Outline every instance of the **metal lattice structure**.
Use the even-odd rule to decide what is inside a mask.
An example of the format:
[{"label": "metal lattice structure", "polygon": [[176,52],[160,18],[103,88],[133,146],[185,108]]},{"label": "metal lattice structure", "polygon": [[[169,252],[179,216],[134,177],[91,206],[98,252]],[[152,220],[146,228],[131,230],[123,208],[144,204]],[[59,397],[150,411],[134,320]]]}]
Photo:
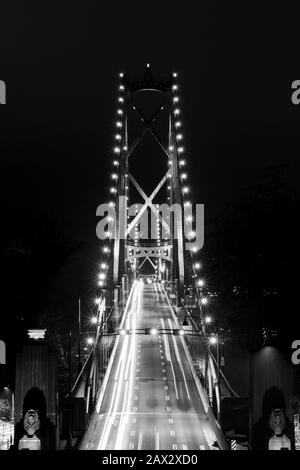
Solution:
[{"label": "metal lattice structure", "polygon": [[[122,281],[122,275],[130,272],[134,277],[138,269],[142,267],[146,260],[152,264],[154,270],[158,269],[158,278],[160,275],[161,267],[168,263],[167,278],[178,279],[178,290],[179,298],[182,297],[185,277],[184,266],[184,229],[182,212],[179,216],[170,219],[169,225],[161,215],[153,201],[164,185],[168,185],[169,193],[167,204],[171,206],[175,204],[183,206],[182,183],[180,176],[180,159],[183,149],[181,141],[182,137],[178,130],[181,124],[178,120],[179,109],[177,107],[178,98],[177,94],[178,86],[176,73],[171,74],[170,78],[165,82],[154,80],[148,63],[143,79],[139,81],[129,81],[125,74],[121,73],[119,85],[117,132],[116,137],[117,143],[114,149],[115,157],[114,166],[118,167],[117,186],[115,191],[118,196],[115,203],[116,215],[116,222],[114,226],[113,275],[114,286],[120,285]],[[131,171],[131,162],[134,157],[135,150],[148,133],[150,134],[158,149],[162,149],[168,161],[169,168],[157,185],[153,189],[151,194],[147,195]],[[157,241],[153,243],[140,241],[137,231],[137,227],[143,215],[149,210],[155,218],[158,232],[162,227],[169,236],[163,243],[158,233]],[[148,120],[142,110],[137,108],[134,102],[135,95],[141,92],[155,92],[161,94],[163,103]],[[129,127],[128,116],[129,110],[133,110],[138,116],[142,124],[142,131],[128,147],[128,139]],[[131,221],[127,224],[130,185],[134,187],[142,198],[144,202],[135,213]],[[168,113],[168,135],[162,140],[153,127],[161,113]],[[135,232],[134,241],[130,240],[130,235]],[[153,258],[158,259],[158,267],[153,262]],[[124,203],[120,202],[120,196],[123,197]],[[162,141],[168,142],[167,147]],[[140,263],[141,257],[145,259]],[[124,224],[126,228],[124,236]]]}]

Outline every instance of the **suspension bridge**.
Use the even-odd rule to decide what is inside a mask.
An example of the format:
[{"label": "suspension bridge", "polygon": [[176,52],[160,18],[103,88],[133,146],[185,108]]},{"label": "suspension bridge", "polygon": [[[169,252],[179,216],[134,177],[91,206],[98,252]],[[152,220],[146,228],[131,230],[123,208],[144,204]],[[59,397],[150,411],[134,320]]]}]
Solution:
[{"label": "suspension bridge", "polygon": [[[99,277],[96,330],[93,345],[72,389],[72,400],[83,399],[85,410],[85,428],[80,441],[80,450],[111,450],[115,449],[156,450],[224,450],[228,447],[219,423],[221,397],[234,395],[209,344],[203,309],[207,299],[204,294],[204,282],[199,273],[201,243],[196,239],[199,230],[194,230],[196,217],[203,226],[202,211],[194,214],[185,170],[186,161],[182,130],[178,74],[173,72],[166,80],[156,80],[148,63],[144,75],[140,80],[131,80],[125,73],[120,73],[118,79],[115,141],[113,150],[112,201],[96,213],[103,217],[96,233],[103,242]],[[134,160],[144,141],[153,156],[155,145],[160,157],[161,164],[144,164],[144,171],[134,174]],[[177,207],[175,211],[163,212],[162,206]],[[145,95],[155,109],[150,112],[146,105]],[[142,179],[147,180],[147,189],[143,188]]]}]

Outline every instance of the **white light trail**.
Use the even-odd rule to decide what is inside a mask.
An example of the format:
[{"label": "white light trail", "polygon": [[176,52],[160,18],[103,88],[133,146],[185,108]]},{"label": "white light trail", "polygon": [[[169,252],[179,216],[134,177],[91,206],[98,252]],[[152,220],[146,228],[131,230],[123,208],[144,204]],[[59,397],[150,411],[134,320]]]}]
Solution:
[{"label": "white light trail", "polygon": [[[170,363],[172,373],[173,377],[174,387],[175,389],[176,399],[179,399],[178,391],[177,386],[175,373],[173,363],[171,357],[169,343],[169,342],[167,337],[165,333],[163,336],[164,340],[165,350],[166,358]],[[165,325],[163,319],[161,319],[162,326],[163,330],[165,329]]]},{"label": "white light trail", "polygon": [[[112,397],[111,398],[109,410],[107,414],[105,423],[98,448],[100,450],[106,449],[109,436],[110,436],[117,412],[119,408],[119,403],[122,398],[124,399],[122,410],[126,408],[126,401],[129,402],[130,398],[130,388],[132,384],[126,381],[126,377],[128,373],[128,366],[130,365],[132,370],[134,370],[134,360],[133,353],[134,351],[130,344],[129,335],[126,335],[123,340],[121,347],[120,357],[115,376],[115,384]],[[121,323],[121,329],[126,319],[127,321],[127,327],[131,327],[128,320],[136,310],[136,305],[139,292],[139,285],[136,281],[129,296]],[[118,345],[120,341],[120,337],[118,335],[117,344]],[[125,394],[124,391],[124,384],[125,386]],[[131,304],[129,312],[128,309]],[[127,392],[127,387],[129,391]]]},{"label": "white light trail", "polygon": [[[176,341],[174,336],[172,334],[172,337],[175,353],[178,364],[179,363],[183,377],[187,393],[188,399],[190,399],[190,396],[188,387],[185,374],[180,357]],[[172,329],[172,324],[170,319],[168,319],[170,329]]]}]

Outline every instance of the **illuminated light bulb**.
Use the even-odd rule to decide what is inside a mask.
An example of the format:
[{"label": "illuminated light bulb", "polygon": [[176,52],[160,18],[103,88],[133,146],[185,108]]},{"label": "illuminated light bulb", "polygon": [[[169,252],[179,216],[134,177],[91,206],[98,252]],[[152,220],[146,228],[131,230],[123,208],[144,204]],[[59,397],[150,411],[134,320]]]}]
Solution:
[{"label": "illuminated light bulb", "polygon": [[120,85],[119,88],[119,90],[123,91],[124,89],[124,85]]},{"label": "illuminated light bulb", "polygon": [[117,121],[116,123],[116,127],[121,128],[122,126],[122,122],[121,121]]},{"label": "illuminated light bulb", "polygon": [[204,296],[201,300],[201,304],[204,305],[206,305],[208,303],[208,299],[205,297]]},{"label": "illuminated light bulb", "polygon": [[204,282],[202,279],[198,280],[197,283],[198,287],[203,287],[205,283]]},{"label": "illuminated light bulb", "polygon": [[87,338],[87,344],[90,345],[94,344],[94,339],[92,337],[88,337],[90,338]]},{"label": "illuminated light bulb", "polygon": [[120,74],[119,72],[119,77],[122,78],[123,78],[124,74],[122,71]]},{"label": "illuminated light bulb", "polygon": [[171,151],[175,148],[173,146],[169,146],[169,150]]},{"label": "illuminated light bulb", "polygon": [[96,324],[97,322],[97,317],[95,316],[91,318],[91,322],[92,324]]},{"label": "illuminated light bulb", "polygon": [[115,153],[120,153],[120,148],[119,147],[115,147],[114,150]]},{"label": "illuminated light bulb", "polygon": [[195,263],[194,268],[197,270],[201,268],[201,264],[198,262],[199,263]]},{"label": "illuminated light bulb", "polygon": [[185,194],[189,192],[189,188],[187,187],[183,187],[182,192]]},{"label": "illuminated light bulb", "polygon": [[105,273],[100,273],[99,275],[99,279],[102,280],[104,280],[106,277]]},{"label": "illuminated light bulb", "polygon": [[111,237],[111,232],[107,231],[106,233],[106,237],[109,238]]},{"label": "illuminated light bulb", "polygon": [[186,221],[191,222],[192,222],[193,218],[191,215],[186,217]]},{"label": "illuminated light bulb", "polygon": [[171,178],[172,174],[171,176],[171,173],[168,173],[168,177]]},{"label": "illuminated light bulb", "polygon": [[127,151],[129,149],[127,148],[129,147],[125,146],[124,145],[123,150]]},{"label": "illuminated light bulb", "polygon": [[181,127],[181,122],[180,121],[176,121],[175,123],[175,127]]},{"label": "illuminated light bulb", "polygon": [[123,110],[122,109],[118,109],[117,112],[117,114],[122,115],[123,114]]},{"label": "illuminated light bulb", "polygon": [[116,134],[115,137],[116,140],[121,140],[121,135],[120,134]]},{"label": "illuminated light bulb", "polygon": [[114,207],[114,203],[111,201],[109,204],[110,207]]},{"label": "illuminated light bulb", "polygon": [[123,97],[119,97],[118,100],[120,103],[123,103],[124,101]]},{"label": "illuminated light bulb", "polygon": [[191,231],[189,234],[190,239],[191,238],[194,238],[195,236],[195,231]]},{"label": "illuminated light bulb", "polygon": [[174,79],[175,77],[176,79],[178,75],[175,71],[173,74]]},{"label": "illuminated light bulb", "polygon": [[179,96],[178,98],[177,96],[173,98],[173,101],[174,103],[179,102]]},{"label": "illuminated light bulb", "polygon": [[217,338],[213,336],[213,338],[212,336],[209,340],[211,344],[216,344],[217,342]]},{"label": "illuminated light bulb", "polygon": [[172,90],[177,90],[178,89],[178,85],[175,84],[172,86]]},{"label": "illuminated light bulb", "polygon": [[107,247],[103,247],[103,251],[104,253],[108,253],[109,252],[109,248]]},{"label": "illuminated light bulb", "polygon": [[191,202],[190,201],[186,201],[184,204],[185,207],[189,207],[191,204]]},{"label": "illuminated light bulb", "polygon": [[95,301],[96,304],[99,305],[101,301],[101,299],[100,298],[96,298]]},{"label": "illuminated light bulb", "polygon": [[107,265],[106,263],[101,263],[100,267],[102,268],[100,269],[104,269],[108,266]]},{"label": "illuminated light bulb", "polygon": [[178,148],[178,153],[183,153],[184,149],[182,146]]},{"label": "illuminated light bulb", "polygon": [[182,159],[179,161],[180,166],[184,166],[186,162],[184,161],[186,160]]},{"label": "illuminated light bulb", "polygon": [[120,163],[116,160],[114,160],[113,163],[114,166],[118,166],[119,164]]},{"label": "illuminated light bulb", "polygon": [[179,115],[180,113],[180,111],[177,107],[174,111],[174,115]]},{"label": "illuminated light bulb", "polygon": [[192,250],[193,253],[195,253],[199,250],[198,249],[197,247],[193,247]]},{"label": "illuminated light bulb", "polygon": [[184,179],[188,178],[187,177],[187,175],[188,174],[185,173],[181,174],[181,178]]},{"label": "illuminated light bulb", "polygon": [[171,188],[171,186],[167,186],[167,189],[170,190]]},{"label": "illuminated light bulb", "polygon": [[114,174],[111,175],[112,179],[114,180],[118,179],[118,175],[114,173]]},{"label": "illuminated light bulb", "polygon": [[112,187],[111,186],[110,191],[111,193],[115,193],[116,192],[116,188]]},{"label": "illuminated light bulb", "polygon": [[177,134],[176,137],[177,140],[182,140],[183,139],[183,135],[181,134]]}]

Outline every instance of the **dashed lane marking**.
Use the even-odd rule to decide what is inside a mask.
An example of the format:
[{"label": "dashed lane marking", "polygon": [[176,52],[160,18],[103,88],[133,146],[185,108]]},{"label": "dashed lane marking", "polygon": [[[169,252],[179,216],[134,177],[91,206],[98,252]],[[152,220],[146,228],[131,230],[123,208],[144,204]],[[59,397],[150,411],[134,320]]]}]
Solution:
[{"label": "dashed lane marking", "polygon": [[143,432],[141,432],[139,433],[138,446],[138,450],[141,450],[142,446],[143,434]]}]

